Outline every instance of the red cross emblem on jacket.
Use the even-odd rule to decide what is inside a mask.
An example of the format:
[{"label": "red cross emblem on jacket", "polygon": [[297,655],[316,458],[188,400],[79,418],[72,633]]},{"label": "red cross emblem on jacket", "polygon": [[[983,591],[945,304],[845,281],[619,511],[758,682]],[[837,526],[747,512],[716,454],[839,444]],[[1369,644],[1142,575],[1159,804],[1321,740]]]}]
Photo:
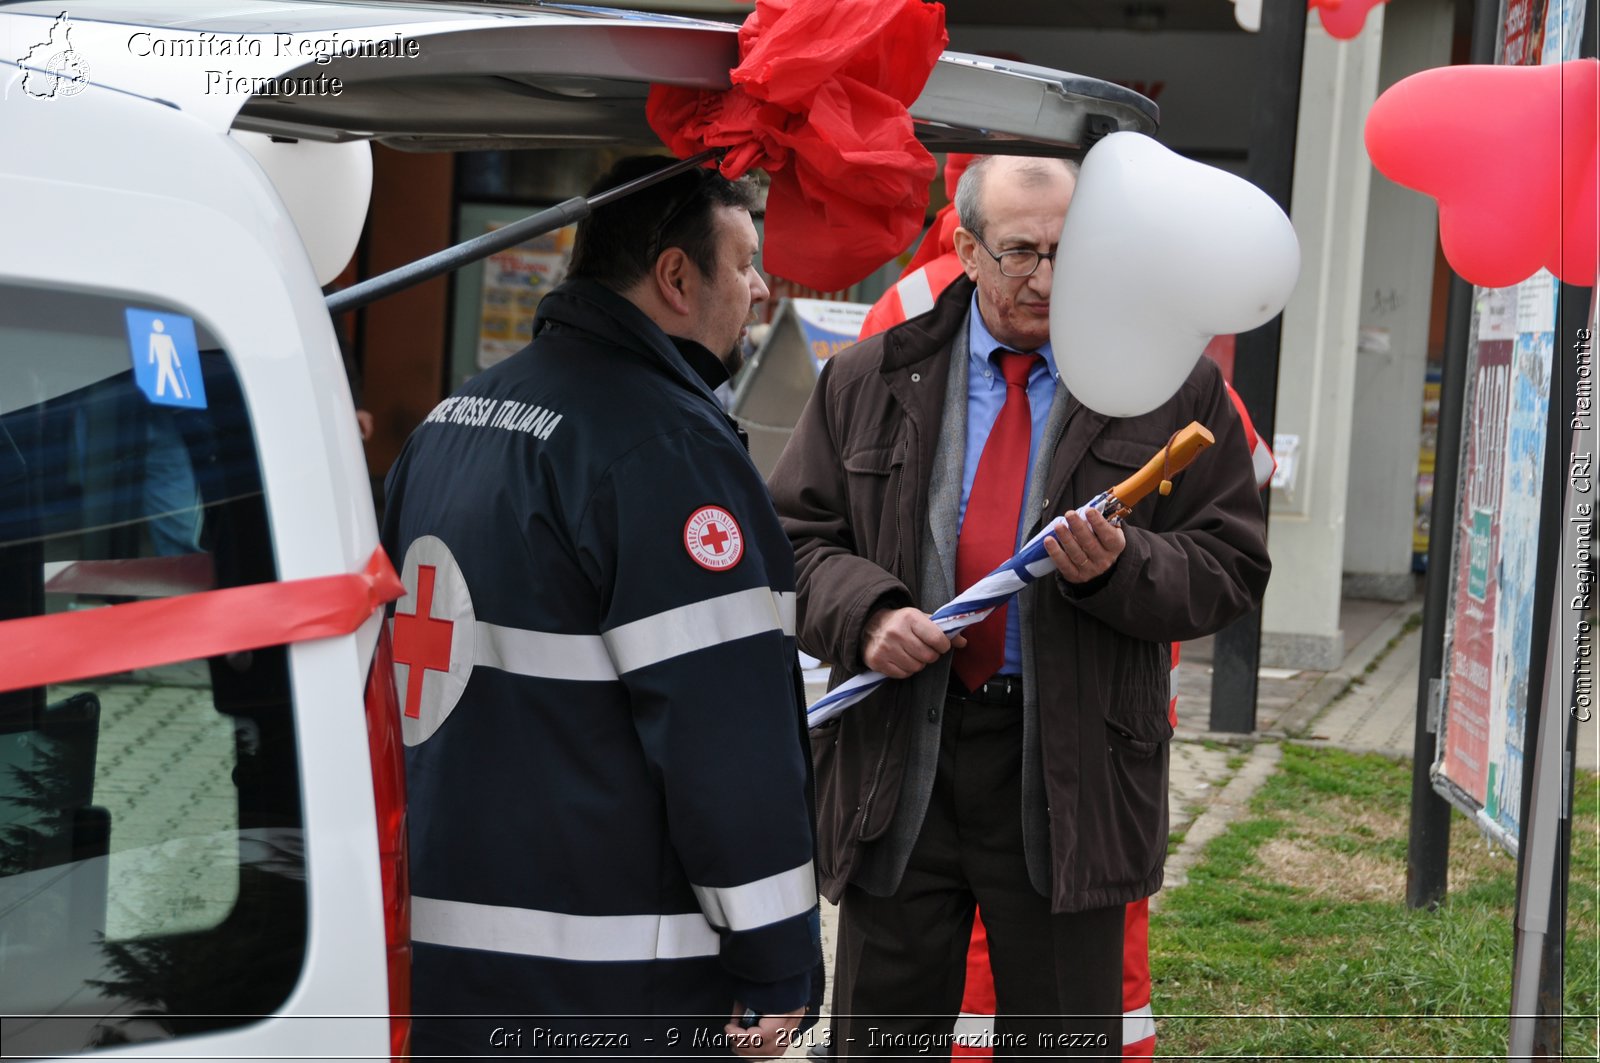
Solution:
[{"label": "red cross emblem on jacket", "polygon": [[448,672],[450,668],[452,633],[456,623],[432,617],[435,583],[438,569],[436,565],[418,565],[415,612],[408,614],[395,611],[393,634],[393,654],[395,662],[409,666],[403,705],[405,716],[414,719],[420,718],[423,682],[427,671]]}]

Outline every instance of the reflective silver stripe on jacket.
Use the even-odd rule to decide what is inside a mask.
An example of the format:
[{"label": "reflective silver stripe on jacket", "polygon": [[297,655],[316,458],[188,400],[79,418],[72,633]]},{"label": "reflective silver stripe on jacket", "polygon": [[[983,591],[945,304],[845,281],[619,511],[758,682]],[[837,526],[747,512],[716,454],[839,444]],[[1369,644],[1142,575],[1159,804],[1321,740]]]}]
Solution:
[{"label": "reflective silver stripe on jacket", "polygon": [[760,586],[675,608],[613,628],[603,636],[619,675],[692,652],[769,631],[793,635],[795,628],[795,592],[775,592]]},{"label": "reflective silver stripe on jacket", "polygon": [[493,668],[524,676],[562,680],[611,681],[617,679],[617,673],[602,639],[597,635],[570,635],[515,628],[477,621],[474,666]]},{"label": "reflective silver stripe on jacket", "polygon": [[412,903],[412,939],[417,942],[569,961],[620,962],[717,956],[721,939],[702,914],[587,916],[413,896]]},{"label": "reflective silver stripe on jacket", "polygon": [[810,911],[818,904],[813,864],[808,860],[804,865],[766,878],[738,886],[717,888],[696,885],[692,887],[708,920],[715,926],[724,927],[736,932],[757,929]]},{"label": "reflective silver stripe on jacket", "polygon": [[1258,487],[1265,487],[1270,483],[1277,466],[1275,458],[1265,440],[1258,438],[1252,452],[1252,465]]},{"label": "reflective silver stripe on jacket", "polygon": [[935,296],[931,289],[926,268],[922,267],[898,281],[896,287],[901,303],[903,315],[907,319],[918,316],[932,309],[935,303]]},{"label": "reflective silver stripe on jacket", "polygon": [[1147,1004],[1139,1008],[1124,1012],[1123,1043],[1126,1047],[1156,1036],[1157,1031],[1151,1006]]},{"label": "reflective silver stripe on jacket", "polygon": [[684,653],[776,629],[793,636],[795,628],[795,593],[754,588],[665,612],[620,626],[606,636],[561,634],[517,628],[477,621],[474,666],[488,667],[528,677],[580,681],[615,681],[621,673]]}]

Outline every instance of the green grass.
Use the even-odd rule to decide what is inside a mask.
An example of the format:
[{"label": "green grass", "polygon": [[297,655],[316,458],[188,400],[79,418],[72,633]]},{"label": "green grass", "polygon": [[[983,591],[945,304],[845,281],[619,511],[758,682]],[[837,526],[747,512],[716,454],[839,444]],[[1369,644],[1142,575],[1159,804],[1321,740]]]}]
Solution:
[{"label": "green grass", "polygon": [[[1453,815],[1448,899],[1437,911],[1412,911],[1403,903],[1411,765],[1380,757],[1288,745],[1278,770],[1253,800],[1252,813],[1210,844],[1183,886],[1166,895],[1152,916],[1151,942],[1154,1005],[1160,1021],[1158,1051],[1163,1057],[1198,1055],[1504,1058],[1507,1047],[1516,862],[1487,844],[1462,815]],[[1600,777],[1584,776],[1576,790],[1565,971],[1566,1054],[1572,1058],[1596,1058],[1596,1011],[1600,1004],[1600,887]]]}]

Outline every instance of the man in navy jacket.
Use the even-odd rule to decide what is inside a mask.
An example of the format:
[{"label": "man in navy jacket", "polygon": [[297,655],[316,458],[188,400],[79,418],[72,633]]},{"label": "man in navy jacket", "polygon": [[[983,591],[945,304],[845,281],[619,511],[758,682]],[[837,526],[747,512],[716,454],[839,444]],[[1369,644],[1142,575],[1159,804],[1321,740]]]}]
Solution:
[{"label": "man in navy jacket", "polygon": [[[408,594],[396,604],[393,632],[407,753],[415,953],[414,1009],[416,1052],[429,1053],[772,1055],[781,1053],[820,991],[817,893],[803,698],[795,654],[793,556],[761,478],[711,391],[731,372],[753,305],[769,295],[753,262],[758,248],[749,187],[698,169],[619,199],[580,224],[569,279],[542,301],[531,346],[470,380],[414,431],[391,474],[383,544],[401,563]],[[628,159],[614,168],[596,190],[649,173],[662,159]]]}]

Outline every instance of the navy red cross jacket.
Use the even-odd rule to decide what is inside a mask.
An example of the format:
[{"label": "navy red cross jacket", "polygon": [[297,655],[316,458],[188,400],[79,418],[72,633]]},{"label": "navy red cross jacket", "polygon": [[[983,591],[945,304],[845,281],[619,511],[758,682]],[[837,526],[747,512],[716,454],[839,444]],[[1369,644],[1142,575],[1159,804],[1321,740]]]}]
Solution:
[{"label": "navy red cross jacket", "polygon": [[[416,1051],[482,1050],[491,1034],[524,1051],[624,1048],[606,1035],[633,1030],[630,1053],[687,1050],[691,1028],[720,1030],[736,1000],[761,1012],[789,1011],[820,997],[820,954],[809,761],[794,632],[794,568],[790,545],[734,427],[676,345],[632,304],[595,282],[575,279],[544,298],[530,347],[468,381],[414,431],[390,475],[383,545],[400,562],[408,594],[394,605],[393,633],[406,742],[412,868],[415,1012],[489,1017],[417,1023]],[[544,1017],[575,1016],[556,1029]]]}]

